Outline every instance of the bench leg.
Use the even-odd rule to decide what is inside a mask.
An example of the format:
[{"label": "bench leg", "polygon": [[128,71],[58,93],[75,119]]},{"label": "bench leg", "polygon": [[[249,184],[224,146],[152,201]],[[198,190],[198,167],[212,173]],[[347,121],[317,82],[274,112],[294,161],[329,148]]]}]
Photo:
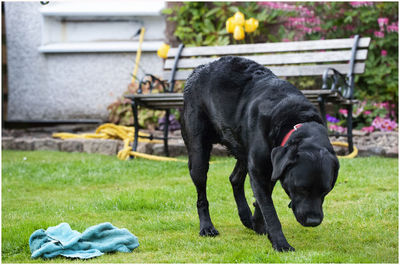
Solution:
[{"label": "bench leg", "polygon": [[353,148],[353,136],[352,132],[353,126],[353,121],[352,116],[353,106],[350,104],[347,108],[348,113],[347,116],[347,129],[348,147],[349,153],[352,153],[354,149]]},{"label": "bench leg", "polygon": [[166,156],[169,156],[168,143],[169,126],[169,122],[170,110],[168,109],[165,114],[165,122],[166,120],[164,127],[164,152]]},{"label": "bench leg", "polygon": [[325,98],[321,96],[320,97],[319,95],[318,100],[320,111],[325,127],[327,127],[326,113],[325,104]]},{"label": "bench leg", "polygon": [[138,112],[137,105],[134,99],[133,98],[131,106],[133,114],[134,122],[134,126],[135,130],[134,133],[134,137],[132,145],[132,150],[135,151],[137,150],[138,142],[139,129]]}]

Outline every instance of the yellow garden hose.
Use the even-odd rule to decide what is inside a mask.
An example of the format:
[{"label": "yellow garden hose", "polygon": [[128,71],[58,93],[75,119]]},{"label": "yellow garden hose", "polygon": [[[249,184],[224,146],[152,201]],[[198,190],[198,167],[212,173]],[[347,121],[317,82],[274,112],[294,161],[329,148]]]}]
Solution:
[{"label": "yellow garden hose", "polygon": [[[187,163],[187,160],[184,160],[176,158],[160,156],[153,155],[132,151],[132,147],[131,145],[134,138],[134,128],[125,126],[117,125],[111,123],[107,123],[101,125],[97,128],[95,133],[76,134],[63,132],[59,133],[54,133],[52,136],[56,138],[65,139],[78,139],[76,138],[85,139],[116,139],[124,141],[124,145],[123,149],[118,152],[117,157],[122,160],[126,160],[132,156],[150,160],[159,161],[165,161],[182,162]],[[147,139],[139,138],[139,142],[164,143],[160,140],[151,140]],[[139,136],[150,136],[145,133],[139,132]],[[211,165],[218,162],[209,162]]]},{"label": "yellow garden hose", "polygon": [[146,28],[142,27],[140,33],[139,42],[137,51],[136,56],[135,67],[133,71],[133,74],[131,83],[134,83],[137,77],[138,66],[140,61],[141,55],[142,45],[144,38],[145,29]]},{"label": "yellow garden hose", "polygon": [[[118,139],[124,141],[124,148],[118,152],[118,158],[122,160],[127,160],[131,156],[139,157],[152,160],[163,161],[168,161],[187,162],[185,161],[174,158],[150,155],[132,151],[132,147],[130,146],[134,138],[134,128],[125,126],[117,125],[110,123],[105,124],[101,125],[97,128],[95,133],[78,134],[68,133],[54,133],[52,136],[56,138],[65,139],[81,138],[82,139]],[[139,138],[139,142],[164,143],[160,140],[151,140]],[[139,131],[139,136],[148,136],[150,135],[140,132]]]},{"label": "yellow garden hose", "polygon": [[[337,156],[340,158],[353,158],[357,156],[358,154],[358,149],[353,144],[353,152],[345,156]],[[348,147],[348,143],[342,142],[331,142],[332,145],[337,146]]]}]

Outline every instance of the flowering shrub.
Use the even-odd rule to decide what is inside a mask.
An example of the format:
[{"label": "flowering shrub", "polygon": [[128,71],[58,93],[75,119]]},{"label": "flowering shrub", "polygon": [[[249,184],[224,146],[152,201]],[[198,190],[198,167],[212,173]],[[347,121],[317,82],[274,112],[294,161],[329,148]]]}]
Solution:
[{"label": "flowering shrub", "polygon": [[388,131],[392,131],[397,128],[397,124],[396,122],[391,120],[388,118],[383,118],[379,116],[378,116],[373,120],[372,125],[372,127],[381,131],[387,132]]},{"label": "flowering shrub", "polygon": [[[376,131],[382,131],[386,132],[391,131],[397,131],[398,129],[396,108],[395,104],[387,102],[378,103],[363,101],[357,106],[353,110],[354,128],[362,131],[370,133]],[[336,117],[329,115],[326,116],[328,124],[328,129],[331,131],[341,133],[346,133],[347,129],[344,127],[348,113],[347,109],[339,109]]]},{"label": "flowering shrub", "polygon": [[294,15],[284,19],[284,24],[279,32],[281,40],[296,40],[346,38],[352,37],[357,34],[363,37],[368,36],[372,38],[366,63],[366,69],[364,74],[356,77],[356,81],[355,97],[361,99],[367,99],[377,101],[389,101],[398,105],[398,2],[365,2],[302,2],[298,3],[268,2],[260,2],[259,4],[271,10],[279,9],[288,12],[294,12]]}]

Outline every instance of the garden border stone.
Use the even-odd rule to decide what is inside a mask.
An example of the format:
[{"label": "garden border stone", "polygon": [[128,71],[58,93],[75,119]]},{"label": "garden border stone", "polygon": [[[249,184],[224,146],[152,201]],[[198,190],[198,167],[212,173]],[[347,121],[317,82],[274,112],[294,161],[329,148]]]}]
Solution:
[{"label": "garden border stone", "polygon": [[45,150],[58,151],[60,150],[60,146],[62,142],[62,140],[51,138],[43,138],[41,139],[34,139],[33,142],[33,150]]},{"label": "garden border stone", "polygon": [[[122,140],[102,139],[68,139],[64,140],[53,138],[40,134],[40,137],[30,134],[26,136],[22,136],[21,132],[18,132],[17,137],[9,136],[2,137],[2,150],[47,150],[69,152],[78,152],[95,153],[114,156],[123,148],[124,144]],[[399,136],[398,132],[375,132],[368,134],[359,131],[355,131],[354,136],[354,142],[359,152],[358,157],[375,156],[398,158],[398,140]],[[179,156],[187,154],[185,145],[180,137],[180,131],[173,132],[174,139],[170,141],[170,156]],[[163,144],[147,143],[140,142],[138,148],[138,152],[156,155],[164,155]],[[229,153],[224,146],[217,144],[213,146],[212,155],[219,156],[228,156]],[[334,146],[335,151],[340,155],[345,155],[347,151],[347,147],[340,147]],[[345,137],[337,137],[331,136],[329,140],[334,141],[346,142]],[[155,135],[163,132],[154,132]]]},{"label": "garden border stone", "polygon": [[83,150],[83,139],[67,139],[62,141],[60,145],[60,151],[67,152],[82,152]]}]

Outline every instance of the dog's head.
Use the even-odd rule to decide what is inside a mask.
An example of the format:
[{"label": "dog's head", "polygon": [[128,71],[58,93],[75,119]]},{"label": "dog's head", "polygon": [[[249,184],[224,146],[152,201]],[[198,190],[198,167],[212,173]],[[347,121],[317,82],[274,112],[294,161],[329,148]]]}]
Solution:
[{"label": "dog's head", "polygon": [[339,167],[339,162],[329,142],[325,140],[321,143],[318,138],[318,134],[303,139],[299,138],[286,146],[282,147],[280,146],[273,149],[271,155],[273,166],[272,181],[276,181],[279,179],[285,191],[291,199],[289,206],[292,210],[298,222],[304,226],[318,226],[322,221],[324,216],[322,206],[325,197],[333,188],[337,178]]}]

